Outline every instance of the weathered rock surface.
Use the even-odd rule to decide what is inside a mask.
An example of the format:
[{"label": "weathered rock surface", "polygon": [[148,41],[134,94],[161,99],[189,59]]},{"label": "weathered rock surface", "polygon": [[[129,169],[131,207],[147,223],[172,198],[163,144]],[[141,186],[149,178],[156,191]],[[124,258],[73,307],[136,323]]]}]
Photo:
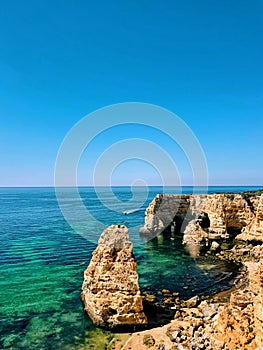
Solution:
[{"label": "weathered rock surface", "polygon": [[[260,349],[263,344],[263,314],[262,310],[263,272],[263,262],[258,263],[247,263],[247,282],[242,288],[232,293],[230,298],[230,302],[225,304],[205,301],[200,301],[197,297],[189,300],[184,303],[184,307],[179,307],[175,315],[175,319],[165,326],[156,328],[142,332],[133,334],[122,348],[122,350],[140,349],[191,350],[221,350],[225,349],[234,350],[253,350]],[[152,342],[145,342],[148,338]]]},{"label": "weathered rock surface", "polygon": [[253,240],[258,241],[262,241],[263,239],[263,195],[255,197],[253,197],[249,199],[251,203],[251,210],[253,213],[253,217],[251,221],[245,226],[240,235],[237,236],[237,240],[238,239],[246,241],[251,241]]},{"label": "weathered rock surface", "polygon": [[176,214],[178,219],[184,218],[188,210],[190,201],[190,196],[188,195],[179,196],[166,194],[158,194],[155,198],[150,204],[146,210],[145,215],[145,225],[139,230],[143,234],[151,235],[155,236],[160,233],[172,222],[173,222]]},{"label": "weathered rock surface", "polygon": [[84,279],[81,296],[86,310],[95,325],[110,328],[121,326],[141,325],[147,323],[147,319],[143,311],[142,298],[139,288],[138,281],[138,275],[136,271],[136,262],[133,253],[133,247],[128,234],[128,229],[123,225],[112,225],[103,232],[98,242],[98,246],[93,253],[92,258],[88,267],[84,273]]},{"label": "weathered rock surface", "polygon": [[263,241],[263,194],[255,195],[230,194],[186,195],[177,195],[159,194],[150,204],[145,213],[145,224],[140,231],[142,234],[154,237],[163,231],[170,225],[178,232],[183,233],[183,242],[186,244],[197,244],[205,240],[218,240],[235,238],[240,240]]},{"label": "weathered rock surface", "polygon": [[263,262],[255,263],[246,263],[248,270],[248,284],[243,289],[235,291],[231,294],[230,303],[224,307],[222,311],[218,315],[217,321],[215,323],[213,329],[213,337],[227,344],[229,349],[244,349],[251,350],[256,349],[263,344],[263,301],[262,297],[263,287]]}]

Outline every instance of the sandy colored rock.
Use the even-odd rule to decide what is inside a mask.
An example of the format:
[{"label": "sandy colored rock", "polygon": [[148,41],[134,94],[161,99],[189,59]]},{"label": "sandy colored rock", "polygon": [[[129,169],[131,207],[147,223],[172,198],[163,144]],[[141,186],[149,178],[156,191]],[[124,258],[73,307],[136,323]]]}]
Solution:
[{"label": "sandy colored rock", "polygon": [[186,244],[198,244],[203,241],[208,240],[218,240],[235,238],[240,240],[263,241],[263,195],[254,195],[248,196],[240,194],[213,194],[201,195],[197,194],[191,195],[189,194],[181,195],[158,194],[145,211],[145,225],[140,229],[141,234],[153,237],[161,233],[170,225],[177,231],[183,233],[183,242]]},{"label": "sandy colored rock", "polygon": [[219,313],[217,321],[214,326],[213,331],[213,337],[227,344],[229,350],[239,349],[254,350],[263,344],[263,316],[262,312],[263,302],[262,298],[263,278],[263,262],[257,263],[249,263],[245,263],[248,269],[248,285],[241,290],[238,290],[231,294],[230,303]]},{"label": "sandy colored rock", "polygon": [[[200,301],[197,297],[181,303],[176,308],[175,319],[165,326],[134,334],[129,338],[122,350],[146,349],[143,342],[149,335],[156,341],[150,349],[183,350],[189,349],[202,350],[256,350],[263,349],[263,210],[263,196],[259,191],[255,194],[223,194],[201,195],[158,195],[147,208],[145,218],[145,224],[141,231],[144,234],[154,236],[160,233],[171,224],[177,234],[181,232],[184,243],[190,246],[193,254],[197,255],[198,247],[203,242],[215,251],[222,248],[222,244],[226,245],[218,256],[222,259],[237,261],[243,264],[242,276],[237,286],[232,286],[230,298],[220,302]],[[241,240],[234,246],[233,239]],[[213,299],[218,301],[217,296]]]},{"label": "sandy colored rock", "polygon": [[136,262],[133,253],[133,247],[128,234],[128,229],[123,225],[112,225],[103,232],[98,242],[98,246],[93,253],[92,258],[88,267],[84,273],[84,279],[81,296],[86,310],[95,325],[110,328],[114,328],[118,326],[126,326],[146,324],[147,319],[143,311],[142,298],[139,288],[138,281],[138,275],[136,271]]},{"label": "sandy colored rock", "polygon": [[262,311],[263,269],[263,262],[258,263],[246,263],[247,267],[247,283],[240,289],[234,291],[231,295],[229,303],[223,304],[209,302],[205,300],[198,304],[198,298],[194,298],[190,299],[184,303],[184,307],[180,308],[176,314],[175,319],[165,326],[133,334],[127,341],[121,350],[128,350],[147,349],[145,342],[146,339],[154,339],[150,349],[160,349],[163,343],[167,350],[177,349],[202,350],[221,350],[225,349],[234,350],[260,350],[263,343],[263,315]]},{"label": "sandy colored rock", "polygon": [[240,235],[237,236],[237,240],[238,239],[246,241],[251,240],[258,241],[262,241],[263,239],[263,193],[260,197],[252,198],[250,200],[252,204],[251,208],[253,211],[254,215],[252,219],[248,224],[242,231]]}]

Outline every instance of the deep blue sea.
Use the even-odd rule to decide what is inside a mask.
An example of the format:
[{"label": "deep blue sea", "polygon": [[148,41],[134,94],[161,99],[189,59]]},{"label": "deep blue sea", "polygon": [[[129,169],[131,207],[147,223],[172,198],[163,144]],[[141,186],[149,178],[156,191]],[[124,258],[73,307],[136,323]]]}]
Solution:
[{"label": "deep blue sea", "polygon": [[[108,188],[99,188],[98,191],[105,205],[101,203],[93,187],[80,187],[79,192],[84,204],[95,219],[79,217],[78,224],[86,234],[80,234],[71,228],[63,216],[57,202],[54,188],[0,188],[0,221],[1,233],[0,256],[0,349],[57,349],[104,349],[112,335],[108,332],[95,328],[83,311],[80,295],[84,271],[96,246],[96,239],[100,234],[98,222],[106,225],[124,223],[130,228],[130,234],[138,263],[139,282],[142,288],[155,292],[163,288],[178,291],[187,298],[193,293],[213,290],[216,280],[222,271],[227,271],[232,267],[222,264],[201,264],[191,258],[177,240],[167,242],[166,240],[143,242],[139,239],[138,227],[144,223],[144,210],[157,193],[178,193],[178,188],[150,187],[146,198],[143,190],[140,199],[140,189],[134,194],[129,187],[114,187],[113,192],[118,200],[117,204],[109,203],[113,200]],[[254,190],[260,187],[210,187],[208,192],[239,192],[247,190]],[[70,210],[78,212],[71,195],[71,190],[65,187],[63,205]],[[122,210],[138,210],[125,217]],[[192,193],[192,187],[183,187],[183,193]],[[184,284],[191,284],[191,290],[185,291]]]}]

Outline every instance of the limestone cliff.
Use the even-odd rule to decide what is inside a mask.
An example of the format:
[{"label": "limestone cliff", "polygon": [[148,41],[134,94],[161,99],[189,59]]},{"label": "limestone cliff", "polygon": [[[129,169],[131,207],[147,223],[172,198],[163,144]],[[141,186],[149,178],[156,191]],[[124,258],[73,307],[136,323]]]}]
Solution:
[{"label": "limestone cliff", "polygon": [[234,238],[241,240],[259,241],[263,241],[263,193],[258,195],[231,194],[183,195],[177,195],[159,194],[150,204],[145,213],[145,223],[140,232],[146,236],[153,237],[160,233],[170,226],[177,232],[183,233],[183,242],[187,244],[194,243],[199,243],[203,240],[216,240]]},{"label": "limestone cliff", "polygon": [[248,283],[243,289],[235,291],[231,294],[230,303],[224,307],[222,311],[219,313],[212,330],[212,336],[223,344],[227,344],[228,348],[232,350],[239,349],[253,350],[256,349],[263,344],[263,301],[262,297],[263,289],[263,263],[262,261],[258,263],[247,262],[246,264],[248,271]]},{"label": "limestone cliff", "polygon": [[240,235],[237,236],[238,239],[245,240],[245,241],[250,240],[263,241],[263,195],[259,196],[253,197],[251,197],[248,199],[251,204],[250,203],[250,208],[253,214],[253,217],[251,221],[245,226]]},{"label": "limestone cliff", "polygon": [[138,283],[138,275],[136,271],[136,262],[133,253],[133,247],[128,234],[128,229],[123,225],[112,225],[103,232],[98,242],[98,246],[93,253],[92,258],[88,267],[84,273],[84,279],[81,296],[86,310],[95,325],[110,328],[114,328],[120,326],[127,326],[145,324],[147,323],[147,319],[143,311],[142,300]]},{"label": "limestone cliff", "polygon": [[145,218],[145,224],[140,232],[151,238],[162,232],[181,234],[184,243],[200,245],[201,241],[212,241],[211,248],[217,249],[219,240],[229,240],[234,244],[233,239],[242,241],[229,250],[223,250],[217,253],[217,257],[240,262],[244,264],[244,276],[240,280],[240,285],[234,286],[228,302],[222,302],[218,296],[210,301],[201,301],[197,296],[179,305],[174,305],[173,309],[176,309],[175,319],[165,326],[134,334],[130,337],[121,350],[135,349],[200,350],[221,350],[225,349],[236,350],[256,350],[263,349],[263,210],[263,194],[260,190],[258,193],[240,194],[181,195],[158,195],[147,208]]}]

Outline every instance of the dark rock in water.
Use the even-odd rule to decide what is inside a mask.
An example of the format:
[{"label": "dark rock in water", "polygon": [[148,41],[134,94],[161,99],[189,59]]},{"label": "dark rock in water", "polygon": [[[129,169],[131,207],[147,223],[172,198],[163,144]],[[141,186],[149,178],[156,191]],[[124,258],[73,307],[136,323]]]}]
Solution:
[{"label": "dark rock in water", "polygon": [[84,279],[81,296],[87,312],[95,325],[108,328],[119,328],[126,326],[142,325],[148,322],[143,310],[142,297],[140,293],[138,282],[138,275],[136,271],[136,262],[133,253],[133,247],[128,234],[128,229],[123,225],[112,225],[103,232],[98,242],[98,246],[93,253],[92,258],[88,267],[84,273]]}]

